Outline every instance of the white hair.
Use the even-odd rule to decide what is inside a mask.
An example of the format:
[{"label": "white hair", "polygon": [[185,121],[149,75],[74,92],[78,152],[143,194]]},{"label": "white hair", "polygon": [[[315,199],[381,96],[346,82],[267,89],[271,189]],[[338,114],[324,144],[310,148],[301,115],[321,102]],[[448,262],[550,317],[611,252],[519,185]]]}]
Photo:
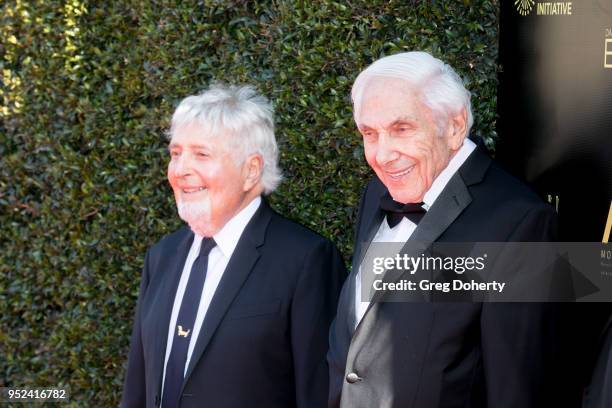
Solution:
[{"label": "white hair", "polygon": [[469,134],[473,121],[470,98],[470,93],[465,87],[461,78],[449,65],[425,52],[419,51],[411,51],[387,56],[377,60],[360,73],[353,84],[351,96],[354,106],[358,106],[368,79],[375,77],[397,78],[406,81],[415,87],[420,96],[420,100],[433,112],[441,132],[449,116],[459,113],[464,107],[467,113],[467,124],[466,135]]},{"label": "white hair", "polygon": [[273,108],[266,98],[258,94],[252,86],[239,86],[216,84],[197,95],[186,97],[180,103],[173,114],[169,135],[172,136],[178,127],[194,123],[202,127],[205,132],[214,135],[228,134],[230,143],[239,154],[235,157],[240,164],[251,154],[256,153],[260,154],[264,164],[261,177],[261,182],[264,194],[268,194],[274,191],[282,180],[282,175],[278,165],[279,154],[274,132]]}]

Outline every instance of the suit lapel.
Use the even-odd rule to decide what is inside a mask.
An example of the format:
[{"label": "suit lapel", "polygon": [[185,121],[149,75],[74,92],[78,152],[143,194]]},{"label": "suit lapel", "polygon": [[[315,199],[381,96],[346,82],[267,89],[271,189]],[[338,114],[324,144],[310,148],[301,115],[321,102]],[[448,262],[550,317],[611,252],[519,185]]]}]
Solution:
[{"label": "suit lapel", "polygon": [[472,198],[468,190],[459,173],[455,173],[433,205],[425,215],[419,224],[410,240],[420,243],[423,250],[430,246],[456,219],[471,202]]},{"label": "suit lapel", "polygon": [[[353,260],[353,269],[357,268],[361,265],[369,247],[384,218],[384,214],[377,205],[376,209],[370,217],[370,222],[369,220],[368,226],[360,240],[356,244],[358,247],[358,251],[355,256]],[[378,197],[377,200],[378,202],[380,197]]]},{"label": "suit lapel", "polygon": [[208,346],[214,334],[234,299],[251,272],[260,255],[258,248],[264,243],[265,231],[273,213],[266,202],[262,200],[260,207],[246,227],[230,259],[209,306],[186,373],[183,388],[189,377]]},{"label": "suit lapel", "polygon": [[157,389],[161,390],[167,342],[167,333],[177,289],[188,253],[193,241],[194,235],[190,230],[186,228],[184,236],[180,240],[175,253],[162,261],[165,271],[160,285],[160,289],[153,302],[155,306],[155,311],[152,318],[156,326],[153,333],[158,333],[159,335],[154,336],[155,348],[155,357],[153,371],[156,377]]},{"label": "suit lapel", "polygon": [[451,178],[415,230],[409,241],[413,241],[419,244],[415,249],[407,243],[402,250],[402,253],[410,249],[412,253],[416,249],[421,251],[418,255],[427,248],[444,233],[471,202],[472,198],[468,187],[481,182],[491,162],[482,145],[480,144]]},{"label": "suit lapel", "polygon": [[[359,234],[359,241],[355,243],[356,247],[358,248],[353,259],[351,273],[349,276],[348,282],[350,290],[346,292],[349,294],[348,299],[347,298],[348,304],[346,309],[348,313],[344,320],[347,324],[349,336],[354,332],[356,320],[355,313],[355,308],[356,296],[360,296],[356,292],[356,281],[359,268],[376,233],[380,225],[384,218],[384,214],[379,208],[377,204],[374,210],[370,215],[367,226],[363,234]],[[379,198],[378,196],[375,201],[378,202]]]}]

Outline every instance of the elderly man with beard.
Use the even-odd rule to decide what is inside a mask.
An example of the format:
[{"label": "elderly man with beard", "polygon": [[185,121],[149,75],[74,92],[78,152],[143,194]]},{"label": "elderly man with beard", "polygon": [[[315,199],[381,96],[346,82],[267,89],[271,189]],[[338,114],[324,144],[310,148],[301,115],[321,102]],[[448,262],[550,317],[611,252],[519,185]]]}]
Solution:
[{"label": "elderly man with beard", "polygon": [[338,251],[330,241],[274,212],[262,197],[275,189],[280,182],[272,109],[268,101],[251,88],[217,85],[198,95],[184,98],[173,115],[170,133],[168,179],[174,193],[179,215],[189,225],[167,236],[148,250],[144,265],[132,336],[122,402],[122,407],[267,407],[324,407],[328,394],[327,336],[344,274],[343,262]]}]

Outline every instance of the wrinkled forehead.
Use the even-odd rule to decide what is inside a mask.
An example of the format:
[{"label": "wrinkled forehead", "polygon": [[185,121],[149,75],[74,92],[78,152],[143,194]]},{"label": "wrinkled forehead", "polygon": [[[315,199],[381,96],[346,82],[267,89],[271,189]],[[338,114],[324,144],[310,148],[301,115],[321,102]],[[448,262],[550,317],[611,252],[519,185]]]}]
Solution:
[{"label": "wrinkled forehead", "polygon": [[361,104],[373,98],[377,98],[396,97],[400,95],[411,95],[415,94],[416,88],[412,83],[404,79],[385,76],[369,75],[360,78],[359,83],[356,83],[352,93],[353,103],[355,109],[359,108]]},{"label": "wrinkled forehead", "polygon": [[354,112],[354,119],[358,125],[372,115],[379,115],[383,112],[390,116],[403,116],[414,110],[417,103],[419,103],[418,96],[414,86],[409,82],[403,79],[377,76],[370,76],[364,80],[354,94],[353,104]]}]

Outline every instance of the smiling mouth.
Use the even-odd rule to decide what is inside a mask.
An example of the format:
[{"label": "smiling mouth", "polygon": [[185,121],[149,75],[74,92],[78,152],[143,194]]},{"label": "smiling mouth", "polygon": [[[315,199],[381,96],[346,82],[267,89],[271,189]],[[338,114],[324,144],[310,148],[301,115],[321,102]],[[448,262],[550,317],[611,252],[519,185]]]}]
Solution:
[{"label": "smiling mouth", "polygon": [[393,180],[398,180],[407,175],[411,173],[415,167],[415,165],[413,165],[401,171],[397,172],[386,172],[387,175]]},{"label": "smiling mouth", "polygon": [[181,191],[182,193],[187,194],[193,194],[198,193],[202,191],[204,191],[207,189],[204,187],[196,187],[194,188],[182,188]]}]

